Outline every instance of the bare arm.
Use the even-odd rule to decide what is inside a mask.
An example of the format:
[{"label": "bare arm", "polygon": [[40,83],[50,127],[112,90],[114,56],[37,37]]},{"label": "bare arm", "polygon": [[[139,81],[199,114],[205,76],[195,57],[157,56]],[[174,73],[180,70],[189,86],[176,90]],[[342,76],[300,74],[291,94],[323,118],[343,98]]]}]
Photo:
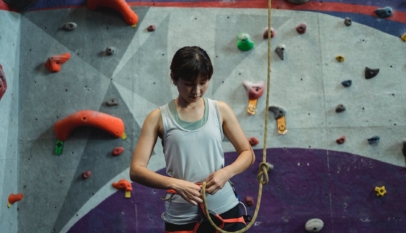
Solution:
[{"label": "bare arm", "polygon": [[142,128],[141,133],[134,151],[132,161],[130,167],[130,176],[131,180],[146,186],[161,189],[174,189],[186,200],[195,205],[202,202],[200,195],[200,187],[195,184],[190,182],[161,175],[149,170],[147,167],[149,161],[160,131],[162,132],[162,123],[160,110],[156,109],[151,112],[144,121]]},{"label": "bare arm", "polygon": [[253,152],[252,148],[239,124],[237,119],[231,108],[224,102],[218,101],[219,108],[223,127],[223,131],[225,135],[233,145],[238,155],[237,159],[231,164],[213,173],[206,179],[206,183],[207,193],[213,194],[223,187],[226,182],[234,176],[244,171],[255,162],[255,156]]}]

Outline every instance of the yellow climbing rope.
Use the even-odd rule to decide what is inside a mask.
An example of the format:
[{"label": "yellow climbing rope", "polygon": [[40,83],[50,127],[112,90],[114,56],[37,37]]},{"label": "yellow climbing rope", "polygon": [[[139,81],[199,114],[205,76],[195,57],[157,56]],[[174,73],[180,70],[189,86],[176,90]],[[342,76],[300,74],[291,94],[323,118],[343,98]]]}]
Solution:
[{"label": "yellow climbing rope", "polygon": [[[268,117],[268,112],[266,109],[265,114],[264,141],[263,152],[263,160],[260,164],[259,169],[259,173],[257,177],[259,182],[259,188],[257,202],[254,214],[249,224],[244,228],[240,230],[233,232],[236,233],[240,233],[245,232],[254,224],[258,214],[261,201],[262,193],[262,186],[268,183],[268,165],[266,161],[266,145],[267,139]],[[268,0],[268,55],[267,82],[266,103],[266,107],[270,106],[269,105],[270,79],[271,65],[271,0]],[[220,228],[214,223],[210,216],[208,206],[206,200],[206,182],[203,182],[202,187],[203,204],[204,204],[206,216],[211,224],[218,232],[225,233],[231,233]]]}]

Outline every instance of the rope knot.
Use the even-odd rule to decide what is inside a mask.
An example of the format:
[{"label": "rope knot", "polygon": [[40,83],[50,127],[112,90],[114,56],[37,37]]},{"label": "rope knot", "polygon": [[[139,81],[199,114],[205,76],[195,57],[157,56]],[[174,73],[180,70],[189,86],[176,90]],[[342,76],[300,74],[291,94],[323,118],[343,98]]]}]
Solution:
[{"label": "rope knot", "polygon": [[268,176],[268,171],[269,167],[267,163],[263,161],[263,162],[260,163],[259,168],[260,171],[258,175],[258,181],[262,184],[264,185],[268,183],[269,179]]}]

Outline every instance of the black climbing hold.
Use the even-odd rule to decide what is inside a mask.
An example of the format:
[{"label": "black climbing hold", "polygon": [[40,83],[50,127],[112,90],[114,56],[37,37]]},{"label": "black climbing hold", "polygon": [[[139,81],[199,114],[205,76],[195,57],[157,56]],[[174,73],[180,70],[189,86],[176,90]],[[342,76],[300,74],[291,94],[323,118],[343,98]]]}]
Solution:
[{"label": "black climbing hold", "polygon": [[113,55],[115,51],[114,48],[110,47],[107,47],[105,51],[107,53],[105,54],[109,56]]},{"label": "black climbing hold", "polygon": [[403,142],[403,146],[402,151],[403,154],[406,158],[406,138]]},{"label": "black climbing hold", "polygon": [[65,24],[62,26],[62,28],[63,30],[68,31],[72,31],[76,29],[77,28],[77,24],[73,22],[69,22]]},{"label": "black climbing hold", "polygon": [[272,112],[273,112],[275,120],[276,119],[278,119],[286,115],[286,111],[283,109],[279,107],[275,106],[271,106],[267,109]]},{"label": "black climbing hold", "polygon": [[350,87],[352,84],[352,80],[347,80],[340,83],[345,87]]},{"label": "black climbing hold", "polygon": [[278,45],[276,49],[275,50],[275,51],[282,61],[283,59],[284,61],[284,55],[285,47],[287,47],[283,44],[279,44],[281,45]]},{"label": "black climbing hold", "polygon": [[365,78],[368,79],[374,78],[379,72],[379,69],[373,69],[366,67],[365,70]]},{"label": "black climbing hold", "polygon": [[382,8],[379,8],[375,10],[376,15],[381,18],[386,18],[392,16],[393,12],[393,9],[390,7],[386,7]]},{"label": "black climbing hold", "polygon": [[336,111],[335,109],[336,113],[340,113],[345,111],[346,109],[344,105],[340,104],[339,104],[336,109]]},{"label": "black climbing hold", "polygon": [[368,143],[371,144],[377,144],[379,142],[380,138],[379,136],[373,136],[373,137],[368,139]]},{"label": "black climbing hold", "polygon": [[344,19],[344,24],[347,26],[351,26],[352,22],[351,18],[347,17]]},{"label": "black climbing hold", "polygon": [[147,31],[150,32],[152,32],[156,30],[156,25],[152,25],[154,24],[150,25],[147,27]]},{"label": "black climbing hold", "polygon": [[106,105],[109,106],[117,106],[119,103],[121,101],[117,98],[113,98],[111,99],[107,101],[106,100]]},{"label": "black climbing hold", "polygon": [[309,1],[310,0],[287,0],[285,1],[289,2],[293,4],[297,4],[298,5],[303,4]]}]

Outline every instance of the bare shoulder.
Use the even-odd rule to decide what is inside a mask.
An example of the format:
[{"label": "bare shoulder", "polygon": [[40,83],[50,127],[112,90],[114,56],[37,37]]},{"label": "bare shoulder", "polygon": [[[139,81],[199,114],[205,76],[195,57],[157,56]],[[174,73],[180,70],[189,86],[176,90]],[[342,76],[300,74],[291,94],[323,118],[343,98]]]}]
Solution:
[{"label": "bare shoulder", "polygon": [[144,122],[143,128],[153,129],[154,131],[158,131],[158,135],[161,136],[161,134],[163,131],[162,121],[161,112],[159,108],[152,110],[147,116]]},{"label": "bare shoulder", "polygon": [[231,118],[229,117],[235,118],[235,115],[233,111],[229,105],[225,102],[221,101],[217,101],[222,121],[223,123],[225,119],[226,121]]}]

